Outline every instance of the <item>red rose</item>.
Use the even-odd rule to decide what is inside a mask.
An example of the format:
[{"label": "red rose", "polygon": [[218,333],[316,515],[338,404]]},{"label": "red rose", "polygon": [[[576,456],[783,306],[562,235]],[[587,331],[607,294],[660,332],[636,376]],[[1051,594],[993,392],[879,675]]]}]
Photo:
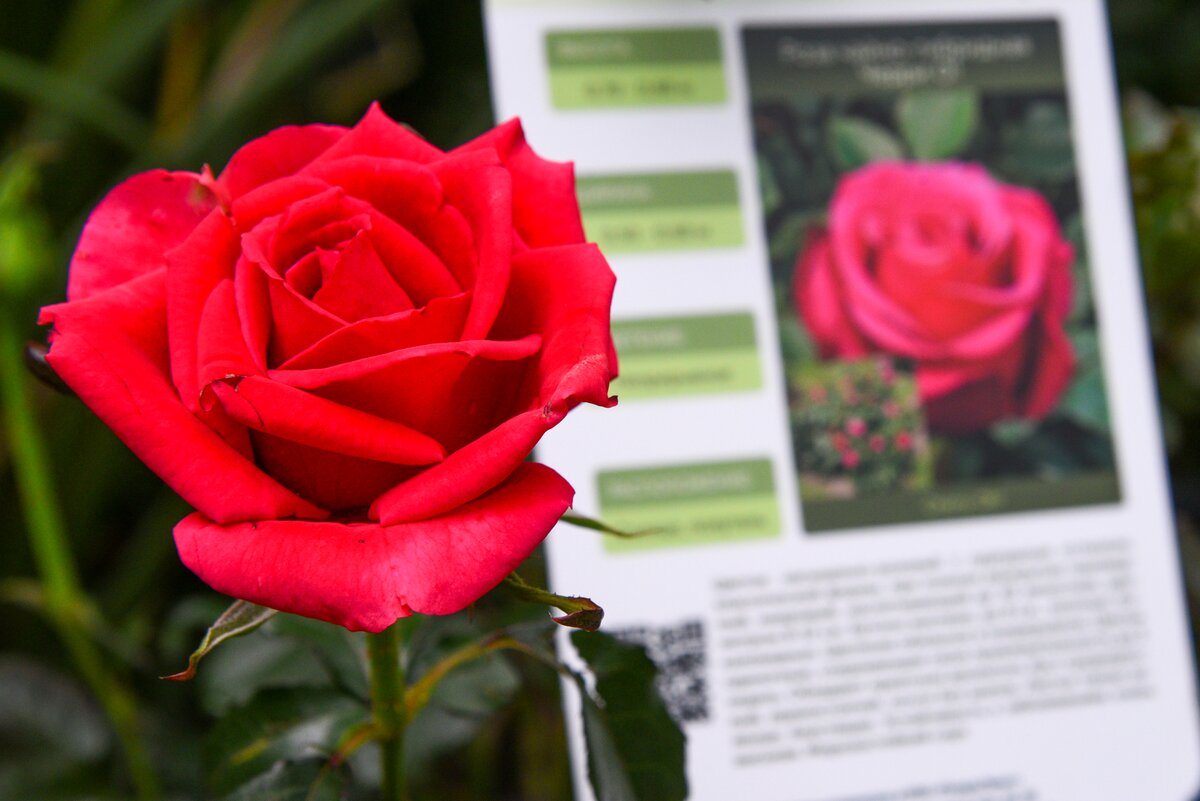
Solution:
[{"label": "red rose", "polygon": [[1033,190],[996,183],[980,166],[953,163],[935,164],[875,163],[843,177],[832,200],[827,229],[814,235],[798,259],[794,285],[795,303],[823,358],[852,359],[880,352],[913,361],[919,392],[931,429],[968,432],[1009,417],[1039,418],[1052,409],[1068,384],[1074,367],[1074,354],[1062,327],[1071,303],[1073,253],[1046,201]]},{"label": "red rose", "polygon": [[571,502],[573,490],[550,468],[524,461],[539,438],[579,402],[612,405],[606,390],[617,369],[608,326],[614,277],[597,248],[584,242],[570,165],[544,161],[527,146],[515,120],[450,153],[442,153],[373,107],[353,129],[320,125],[281,128],[239,149],[221,175],[157,171],[136,175],[115,188],[89,217],[71,264],[67,302],[43,309],[40,321],[54,324],[48,360],[69,385],[143,460],[198,510],[174,528],[179,555],[204,581],[225,594],[356,629],[378,631],[412,612],[441,614],[459,611],[498,583],[540,542]]}]

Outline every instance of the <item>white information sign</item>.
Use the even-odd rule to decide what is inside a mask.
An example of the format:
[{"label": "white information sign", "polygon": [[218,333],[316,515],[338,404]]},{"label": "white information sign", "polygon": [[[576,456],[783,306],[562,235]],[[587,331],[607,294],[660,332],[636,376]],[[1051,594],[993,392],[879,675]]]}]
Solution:
[{"label": "white information sign", "polygon": [[[580,409],[544,441],[539,454],[575,485],[577,510],[646,536],[619,540],[564,527],[549,538],[550,573],[556,591],[592,596],[607,609],[606,630],[643,643],[662,669],[664,695],[688,735],[688,776],[695,801],[1189,801],[1200,791],[1200,742],[1189,638],[1168,498],[1102,2],[1095,0],[487,0],[486,20],[498,117],[521,116],[531,143],[545,157],[575,160],[585,227],[619,275],[613,327],[621,362],[616,410]],[[576,760],[578,794],[588,798],[582,758]]]}]

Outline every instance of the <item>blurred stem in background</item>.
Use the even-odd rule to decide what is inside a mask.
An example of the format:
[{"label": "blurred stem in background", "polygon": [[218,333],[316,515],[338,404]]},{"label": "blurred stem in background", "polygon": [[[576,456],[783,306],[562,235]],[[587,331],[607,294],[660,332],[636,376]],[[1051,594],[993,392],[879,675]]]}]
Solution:
[{"label": "blurred stem in background", "polygon": [[36,161],[25,151],[11,155],[0,167],[0,270],[0,396],[3,402],[6,442],[25,520],[29,543],[41,583],[39,605],[61,638],[76,669],[102,705],[119,739],[131,781],[140,800],[159,796],[158,782],[139,732],[135,697],[103,658],[85,622],[95,617],[92,606],[81,586],[69,546],[61,510],[54,488],[44,440],[31,406],[29,373],[23,361],[24,341],[20,316],[25,309],[24,291],[35,275],[47,270],[43,262],[50,249],[44,246],[42,221],[29,201],[36,172]]}]

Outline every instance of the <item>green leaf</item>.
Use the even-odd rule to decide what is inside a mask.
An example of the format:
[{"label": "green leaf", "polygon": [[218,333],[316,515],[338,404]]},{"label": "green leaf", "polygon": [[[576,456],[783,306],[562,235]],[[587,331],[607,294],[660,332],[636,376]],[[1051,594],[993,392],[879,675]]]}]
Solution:
[{"label": "green leaf", "polygon": [[1109,418],[1102,373],[1099,369],[1091,369],[1084,372],[1074,380],[1058,405],[1062,413],[1070,417],[1084,427],[1102,432],[1109,432]]},{"label": "green leaf", "polygon": [[979,122],[980,110],[978,93],[970,88],[961,89],[917,91],[904,94],[897,103],[896,112],[897,124],[910,150],[918,160],[942,160],[958,155],[973,137]]},{"label": "green leaf", "polygon": [[829,126],[829,144],[836,162],[845,170],[852,170],[872,162],[884,160],[898,160],[904,158],[904,148],[891,132],[876,123],[860,118],[839,116],[831,119]]},{"label": "green leaf", "polygon": [[0,798],[21,798],[40,799],[81,797],[96,780],[95,772],[103,775],[105,761],[113,749],[113,739],[102,711],[77,682],[50,665],[26,657],[9,655],[0,657],[0,745]]},{"label": "green leaf", "polygon": [[222,798],[221,801],[339,801],[343,796],[344,775],[342,771],[317,757],[298,761],[281,761],[274,764],[271,768]]},{"label": "green leaf", "polygon": [[551,617],[559,625],[591,632],[598,630],[604,615],[604,610],[589,598],[577,596],[562,596],[527,583],[514,572],[505,579],[504,586],[521,600],[556,607],[567,614]]},{"label": "green leaf", "polygon": [[437,756],[470,744],[499,711],[510,704],[521,683],[520,676],[507,658],[497,653],[488,653],[471,661],[460,664],[438,681],[430,700],[411,721],[406,738],[406,759],[414,765],[430,765]]},{"label": "green leaf", "polygon": [[596,697],[591,697],[582,685],[584,727],[588,753],[588,777],[598,801],[683,801],[688,794],[685,766],[685,735],[669,714],[655,684],[657,670],[641,646],[624,643],[606,634],[573,632],[570,640],[594,675]]},{"label": "green leaf", "polygon": [[364,700],[369,698],[370,692],[365,639],[365,634],[351,632],[338,625],[290,614],[281,614],[272,619],[267,629],[270,634],[288,638],[309,652],[328,674],[335,686],[352,695]]},{"label": "green leaf", "polygon": [[1001,161],[1002,171],[1007,179],[1026,184],[1067,180],[1075,174],[1074,153],[1069,120],[1065,106],[1059,101],[1040,101],[1032,104],[1022,120],[1016,124],[1005,128],[1001,137],[1005,151]]},{"label": "green leaf", "polygon": [[205,753],[211,789],[218,795],[228,794],[251,782],[267,781],[263,774],[279,773],[281,764],[317,758],[322,762],[333,752],[344,732],[368,719],[369,712],[364,704],[337,691],[306,688],[302,689],[271,689],[260,692],[247,705],[233,710],[218,722],[207,739]]},{"label": "green leaf", "polygon": [[161,677],[171,681],[190,681],[195,675],[198,664],[206,655],[223,642],[253,632],[277,614],[275,610],[238,600],[225,610],[209,628],[199,646],[189,657],[187,668],[181,672]]},{"label": "green leaf", "polygon": [[772,171],[769,162],[760,155],[757,160],[758,177],[761,190],[763,209],[765,214],[772,214],[782,203],[784,198]]},{"label": "green leaf", "polygon": [[634,531],[627,531],[613,527],[600,520],[576,514],[564,514],[559,520],[564,523],[596,531],[608,535],[624,538],[636,538],[658,533],[660,529],[649,529]]}]

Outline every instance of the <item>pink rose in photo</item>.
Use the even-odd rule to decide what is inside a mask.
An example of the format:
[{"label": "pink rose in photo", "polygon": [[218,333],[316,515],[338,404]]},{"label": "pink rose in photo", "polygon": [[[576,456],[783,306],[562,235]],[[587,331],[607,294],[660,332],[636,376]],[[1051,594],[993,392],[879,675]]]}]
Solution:
[{"label": "pink rose in photo", "polygon": [[1072,298],[1072,252],[1047,201],[1033,190],[999,183],[978,165],[879,162],[844,176],[833,197],[827,227],[813,235],[798,258],[794,281],[794,302],[823,359],[850,360],[881,353],[911,361],[929,428],[944,432],[970,432],[1007,418],[1039,419],[1054,407],[1071,380],[1076,358],[1063,329]]}]

